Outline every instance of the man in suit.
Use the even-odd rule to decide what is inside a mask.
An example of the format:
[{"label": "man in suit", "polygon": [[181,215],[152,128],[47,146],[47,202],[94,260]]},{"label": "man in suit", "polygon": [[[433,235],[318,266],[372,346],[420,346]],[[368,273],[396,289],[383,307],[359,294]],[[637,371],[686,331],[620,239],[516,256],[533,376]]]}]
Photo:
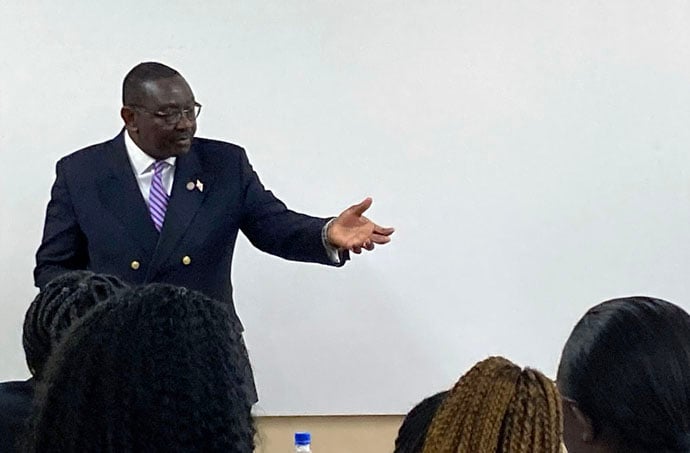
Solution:
[{"label": "man in suit", "polygon": [[195,137],[197,117],[201,108],[184,78],[175,70],[159,63],[142,63],[133,68],[124,79],[121,115],[126,127],[113,139],[78,151],[61,159],[56,165],[56,176],[47,210],[42,242],[36,254],[35,283],[41,289],[53,278],[69,270],[83,269],[116,275],[133,284],[163,282],[198,290],[210,297],[228,303],[239,329],[242,325],[234,312],[230,277],[233,253],[238,231],[242,231],[257,248],[286,259],[340,266],[347,260],[349,251],[357,253],[388,242],[394,229],[381,227],[362,215],[371,204],[370,198],[347,209],[334,219],[317,218],[292,211],[263,186],[251,166],[243,149],[233,144]]}]

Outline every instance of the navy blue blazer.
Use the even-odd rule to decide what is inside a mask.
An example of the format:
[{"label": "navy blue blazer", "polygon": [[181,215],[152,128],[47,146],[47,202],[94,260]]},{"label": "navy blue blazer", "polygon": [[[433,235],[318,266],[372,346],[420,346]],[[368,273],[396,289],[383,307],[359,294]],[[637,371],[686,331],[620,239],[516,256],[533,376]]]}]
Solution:
[{"label": "navy blue blazer", "polygon": [[[228,143],[195,137],[189,152],[177,158],[174,181],[162,231],[157,233],[136,180],[125,148],[123,131],[112,140],[85,148],[63,158],[56,165],[56,176],[47,210],[42,242],[36,254],[35,284],[40,288],[61,273],[76,269],[84,269],[116,275],[133,284],[161,282],[198,290],[217,300],[228,303],[234,312],[231,278],[232,259],[238,231],[242,231],[256,248],[289,260],[332,264],[322,243],[322,229],[328,220],[293,212],[263,186],[241,147]],[[343,253],[341,264],[348,258]]]}]

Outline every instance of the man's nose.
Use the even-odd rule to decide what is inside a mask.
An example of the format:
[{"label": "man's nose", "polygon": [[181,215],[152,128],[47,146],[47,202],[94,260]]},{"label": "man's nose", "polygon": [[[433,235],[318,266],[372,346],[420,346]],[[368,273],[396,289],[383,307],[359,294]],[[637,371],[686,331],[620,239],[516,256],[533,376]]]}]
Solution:
[{"label": "man's nose", "polygon": [[189,118],[186,114],[182,114],[180,119],[176,124],[176,128],[179,129],[189,129],[193,127],[195,123],[196,119],[194,118]]}]

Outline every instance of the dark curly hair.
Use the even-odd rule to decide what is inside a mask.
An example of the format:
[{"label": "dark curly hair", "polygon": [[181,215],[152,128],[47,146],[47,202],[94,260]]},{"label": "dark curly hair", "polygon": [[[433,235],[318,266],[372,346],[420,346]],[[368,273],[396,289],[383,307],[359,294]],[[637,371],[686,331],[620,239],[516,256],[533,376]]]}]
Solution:
[{"label": "dark curly hair", "polygon": [[35,400],[35,411],[24,447],[28,452],[236,452],[241,453],[254,451],[254,430],[244,368],[248,360],[239,329],[235,325],[226,306],[194,291],[168,285],[156,284],[126,292],[115,299],[97,306],[71,328],[48,362],[44,383],[38,387]]},{"label": "dark curly hair", "polygon": [[129,287],[118,278],[110,275],[101,275],[88,271],[72,271],[57,277],[46,285],[35,298],[29,307],[25,316],[22,339],[26,357],[27,364],[31,372],[37,379],[41,379],[44,367],[51,352],[71,325],[96,305],[105,301]]}]

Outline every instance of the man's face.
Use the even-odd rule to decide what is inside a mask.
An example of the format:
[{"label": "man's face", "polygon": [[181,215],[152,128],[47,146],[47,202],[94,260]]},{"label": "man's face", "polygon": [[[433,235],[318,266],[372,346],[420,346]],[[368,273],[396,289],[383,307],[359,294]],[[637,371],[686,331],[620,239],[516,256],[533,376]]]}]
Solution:
[{"label": "man's face", "polygon": [[[158,160],[162,160],[172,156],[178,156],[189,151],[193,137],[196,131],[195,100],[191,88],[181,76],[175,76],[145,83],[140,105],[123,107],[122,116],[133,140],[143,151]],[[186,113],[179,116],[180,112]]]}]

